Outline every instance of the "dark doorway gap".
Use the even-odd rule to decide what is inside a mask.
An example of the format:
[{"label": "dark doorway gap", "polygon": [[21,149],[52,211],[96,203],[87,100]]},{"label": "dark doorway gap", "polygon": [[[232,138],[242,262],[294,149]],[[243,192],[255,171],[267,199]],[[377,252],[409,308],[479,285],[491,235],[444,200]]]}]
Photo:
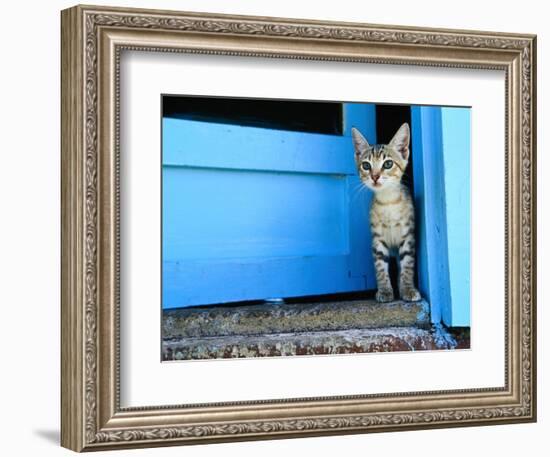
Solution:
[{"label": "dark doorway gap", "polygon": [[163,95],[162,100],[162,117],[167,117],[200,121],[267,128],[271,129],[315,133],[341,135],[343,123],[342,103],[332,102],[237,98],[219,97],[183,96]]}]

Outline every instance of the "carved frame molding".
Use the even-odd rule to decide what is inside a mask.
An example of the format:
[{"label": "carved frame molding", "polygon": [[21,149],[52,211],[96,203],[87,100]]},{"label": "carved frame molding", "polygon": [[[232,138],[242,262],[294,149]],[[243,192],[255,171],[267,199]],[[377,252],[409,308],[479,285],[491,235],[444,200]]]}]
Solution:
[{"label": "carved frame molding", "polygon": [[[62,13],[62,445],[74,450],[83,450],[284,437],[527,421],[536,420],[536,325],[535,321],[536,287],[535,77],[536,43],[535,36],[452,30],[446,30],[208,14],[76,6]],[[506,74],[506,313],[506,388],[279,400],[203,405],[121,409],[119,402],[118,304],[119,184],[119,79],[120,53],[127,49],[135,50],[380,63],[504,70]]]}]

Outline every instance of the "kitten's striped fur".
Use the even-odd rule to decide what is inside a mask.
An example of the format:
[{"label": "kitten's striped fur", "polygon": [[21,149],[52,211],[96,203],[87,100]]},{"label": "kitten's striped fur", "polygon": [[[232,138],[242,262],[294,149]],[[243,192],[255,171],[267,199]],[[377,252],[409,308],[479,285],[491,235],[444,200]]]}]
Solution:
[{"label": "kitten's striped fur", "polygon": [[381,302],[387,302],[395,299],[388,271],[390,255],[396,255],[399,261],[399,293],[402,299],[408,301],[420,301],[420,294],[414,285],[415,243],[415,227],[414,206],[409,190],[401,181],[408,162],[410,134],[409,126],[405,123],[399,129],[388,145],[371,145],[356,128],[351,129],[355,151],[355,158],[362,183],[374,192],[370,213],[370,221],[372,237],[372,248],[376,271],[377,287],[376,299]]}]

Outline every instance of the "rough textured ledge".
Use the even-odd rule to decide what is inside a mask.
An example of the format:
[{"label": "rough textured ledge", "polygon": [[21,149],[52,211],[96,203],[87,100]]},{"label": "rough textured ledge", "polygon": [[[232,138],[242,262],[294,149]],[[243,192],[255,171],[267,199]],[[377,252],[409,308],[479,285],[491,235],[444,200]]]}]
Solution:
[{"label": "rough textured ledge", "polygon": [[234,335],[262,335],[284,333],[296,333],[370,328],[415,326],[421,328],[429,328],[429,315],[427,303],[423,301],[412,303],[397,301],[382,304],[372,300],[355,300],[349,301],[322,303],[266,304],[229,307],[191,308],[163,311],[163,339],[214,337]]},{"label": "rough textured ledge", "polygon": [[456,348],[456,343],[450,334],[440,327],[434,327],[428,330],[414,327],[391,327],[387,328],[359,329],[348,330],[274,334],[258,336],[228,336],[163,340],[162,357],[164,361],[198,359],[260,357],[329,354],[344,354],[378,352],[409,351],[451,349]]}]

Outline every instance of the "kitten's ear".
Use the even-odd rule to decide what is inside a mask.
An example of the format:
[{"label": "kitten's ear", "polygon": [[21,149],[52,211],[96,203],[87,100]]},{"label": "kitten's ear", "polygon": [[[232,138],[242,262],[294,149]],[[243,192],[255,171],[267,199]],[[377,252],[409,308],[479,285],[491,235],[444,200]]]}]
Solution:
[{"label": "kitten's ear", "polygon": [[359,130],[354,127],[353,126],[351,130],[352,134],[353,142],[355,150],[355,157],[358,158],[361,154],[363,152],[370,147],[369,143],[368,142],[364,136],[359,132]]},{"label": "kitten's ear", "polygon": [[410,129],[408,123],[404,123],[399,129],[396,133],[392,139],[389,144],[399,153],[400,153],[404,160],[408,160],[409,156]]}]

